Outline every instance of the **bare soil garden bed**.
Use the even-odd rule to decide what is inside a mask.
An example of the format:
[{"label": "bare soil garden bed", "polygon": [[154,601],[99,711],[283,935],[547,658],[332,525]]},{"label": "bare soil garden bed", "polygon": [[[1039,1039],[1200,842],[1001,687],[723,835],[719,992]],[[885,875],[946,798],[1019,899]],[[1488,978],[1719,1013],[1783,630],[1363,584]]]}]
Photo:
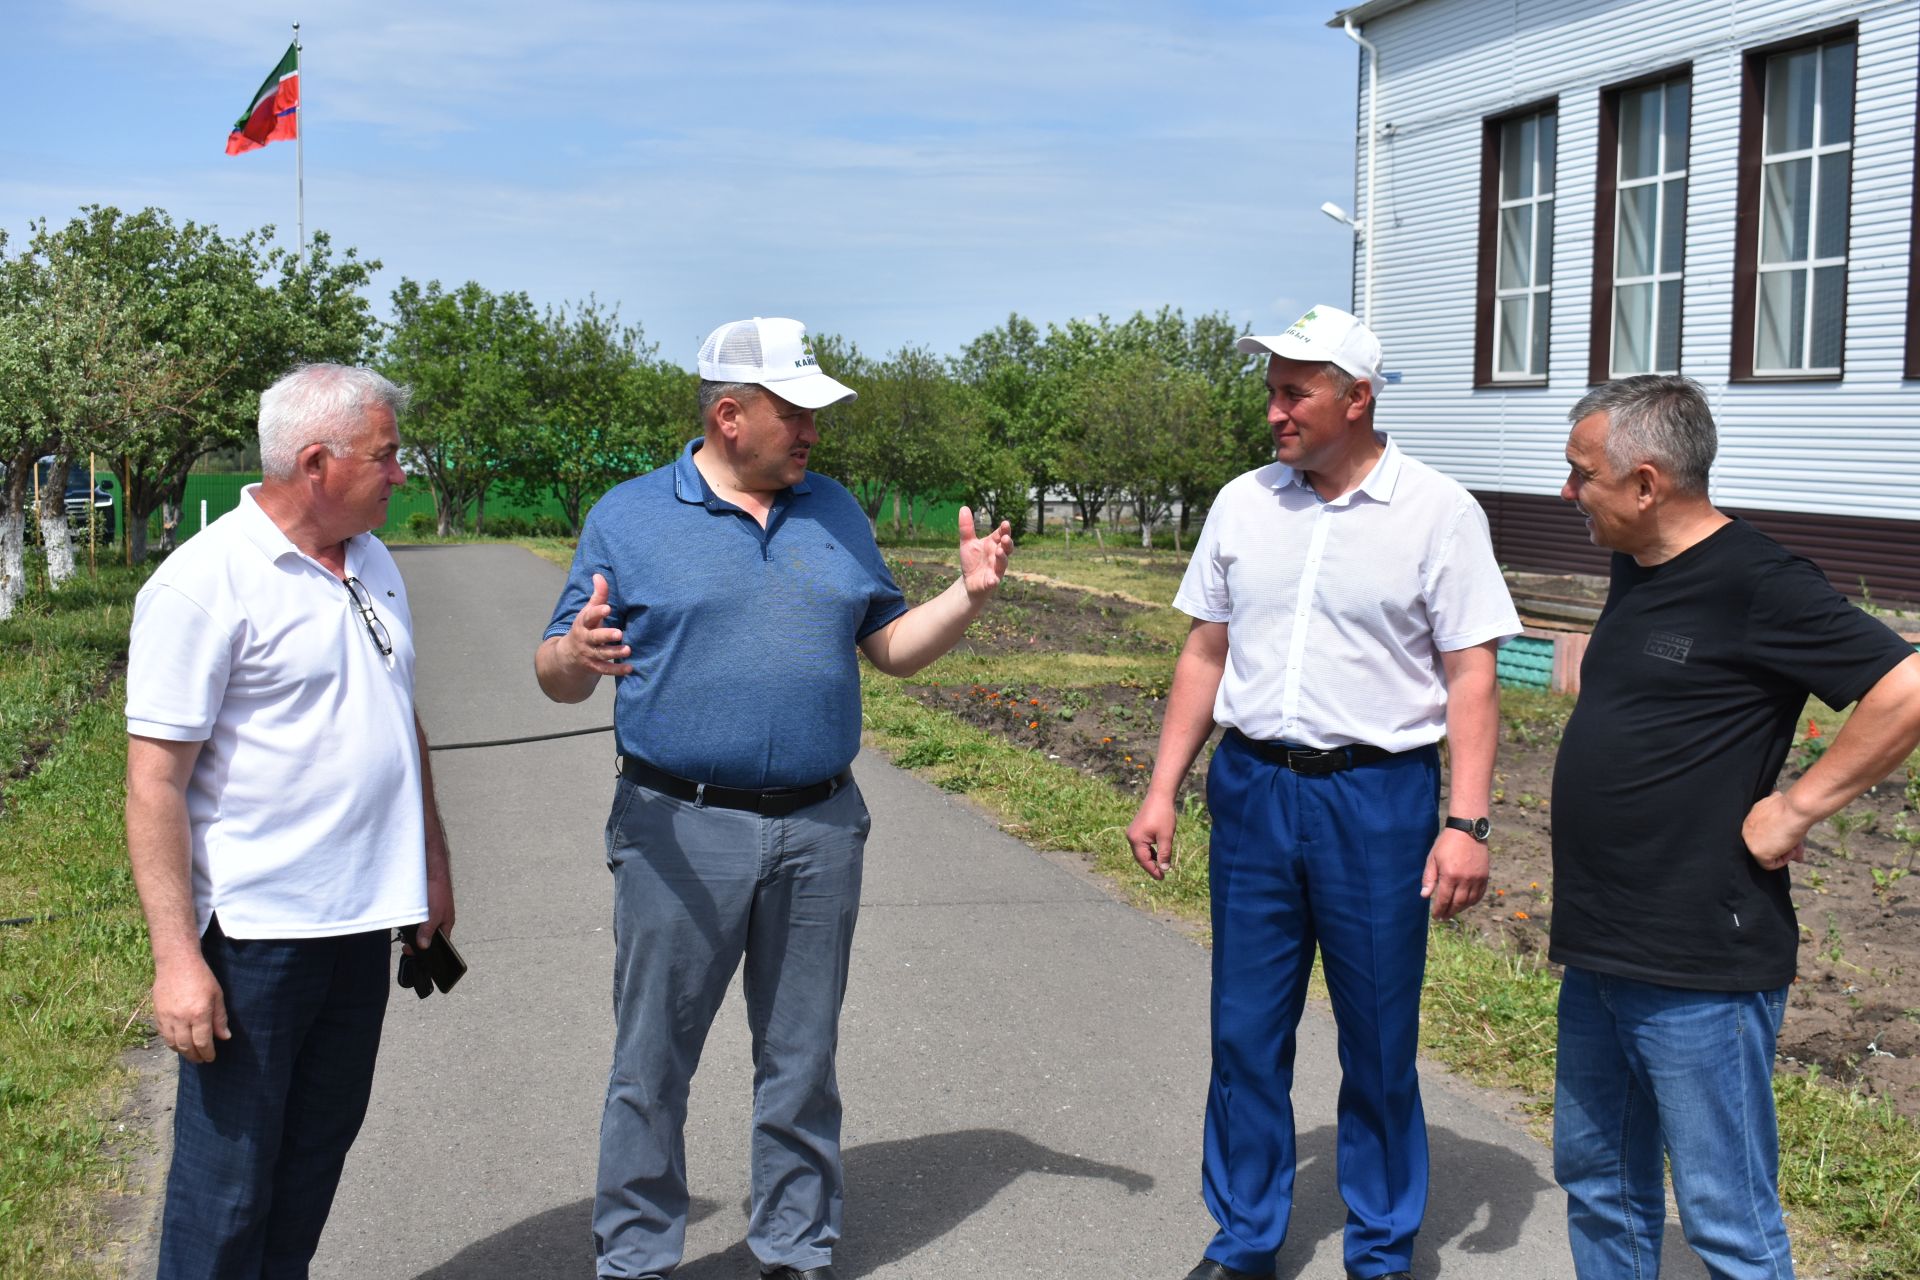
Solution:
[{"label": "bare soil garden bed", "polygon": [[[1811,835],[1806,863],[1793,871],[1801,934],[1799,971],[1779,1049],[1788,1067],[1816,1066],[1829,1077],[1859,1084],[1920,1120],[1920,875],[1915,875],[1920,836],[1920,783],[1898,773]],[[1028,582],[1008,581],[1000,598],[970,631],[960,651],[996,655],[1074,652],[1166,657],[1164,676],[1089,687],[914,684],[909,689],[917,699],[1130,791],[1140,791],[1150,775],[1175,647],[1127,626],[1141,607],[1111,598]],[[1488,898],[1463,919],[1496,946],[1544,958],[1552,909],[1550,838],[1551,771],[1570,701],[1537,697],[1509,699],[1496,778],[1493,879]],[[902,562],[895,566],[909,599],[923,599],[951,581],[951,568]],[[1819,739],[1797,743],[1783,783],[1810,763]],[[1200,791],[1201,765],[1188,780],[1188,792]]]}]

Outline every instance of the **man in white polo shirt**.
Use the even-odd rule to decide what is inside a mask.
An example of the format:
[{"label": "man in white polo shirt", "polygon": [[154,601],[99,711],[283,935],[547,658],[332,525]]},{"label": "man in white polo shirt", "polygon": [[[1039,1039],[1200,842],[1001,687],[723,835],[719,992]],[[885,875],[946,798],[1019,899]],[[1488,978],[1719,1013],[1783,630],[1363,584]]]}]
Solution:
[{"label": "man in white polo shirt", "polygon": [[414,652],[404,585],[386,548],[367,531],[384,524],[390,494],[406,479],[395,457],[406,391],[364,368],[320,364],[297,369],[262,394],[259,427],[264,481],[243,491],[240,506],[174,551],[140,592],[134,615],[128,677],[128,846],[155,958],[154,1017],[160,1036],[182,1056],[161,1248],[160,1279],[306,1276],[349,1148],[365,1114],[387,997],[391,930],[416,925],[411,945],[422,948],[455,918],[447,855],[413,698]]},{"label": "man in white polo shirt", "polygon": [[[1266,378],[1277,462],[1235,478],[1216,498],[1174,604],[1195,619],[1176,667],[1152,781],[1128,834],[1137,860],[1157,879],[1172,865],[1177,789],[1217,723],[1227,731],[1207,770],[1213,943],[1212,1076],[1205,1122],[1202,1197],[1220,1228],[1188,1280],[1270,1280],[1291,1214],[1295,1157],[1291,1088],[1296,1032],[1315,949],[1321,954],[1338,1027],[1342,1081],[1338,1104],[1338,1181],[1348,1209],[1343,1256],[1351,1280],[1406,1280],[1427,1195],[1427,1146],[1414,1062],[1428,914],[1444,921],[1480,900],[1488,878],[1487,819],[1498,720],[1496,648],[1520,629],[1479,507],[1459,484],[1405,454],[1373,424],[1383,380],[1378,339],[1346,311],[1318,305],[1279,336],[1241,338],[1240,351],[1269,354]],[[1450,740],[1449,818],[1439,823],[1437,740]]]}]

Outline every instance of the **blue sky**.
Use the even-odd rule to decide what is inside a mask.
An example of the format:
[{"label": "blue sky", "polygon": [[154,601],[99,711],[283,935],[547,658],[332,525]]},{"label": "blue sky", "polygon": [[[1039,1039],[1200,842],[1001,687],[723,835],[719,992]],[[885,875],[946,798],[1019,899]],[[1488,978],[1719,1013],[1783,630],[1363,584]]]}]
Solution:
[{"label": "blue sky", "polygon": [[380,314],[401,276],[525,291],[542,305],[598,295],[685,365],[709,328],[745,314],[792,315],[878,354],[912,342],[947,355],[1015,310],[1041,323],[1173,304],[1272,332],[1312,303],[1349,300],[1351,233],[1317,211],[1325,199],[1352,207],[1355,46],[1324,24],[1336,6],[1287,0],[1196,3],[965,3],[674,4],[588,0],[309,3],[302,8],[195,0],[9,0],[0,77],[0,228],[18,238],[36,216],[63,222],[87,202],[163,209],[234,232],[271,222],[294,239],[294,144],[225,157],[226,132],[302,21],[307,225],[385,262],[371,295]]}]

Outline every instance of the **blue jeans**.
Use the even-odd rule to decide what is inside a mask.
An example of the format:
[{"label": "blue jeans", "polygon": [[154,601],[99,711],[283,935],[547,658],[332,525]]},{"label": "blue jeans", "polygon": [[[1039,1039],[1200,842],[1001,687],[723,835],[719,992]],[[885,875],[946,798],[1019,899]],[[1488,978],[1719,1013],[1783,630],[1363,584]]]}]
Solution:
[{"label": "blue jeans", "polygon": [[298,940],[235,940],[224,937],[215,919],[202,940],[202,951],[223,992],[232,1038],[216,1042],[211,1063],[181,1061],[158,1272],[159,1280],[304,1280],[330,1209],[346,1156],[365,1116],[390,985],[390,930]]},{"label": "blue jeans", "polygon": [[1715,1280],[1790,1280],[1794,1272],[1778,1197],[1778,1141],[1772,1087],[1775,1046],[1786,1003],[1786,988],[1763,992],[1712,992],[1661,986],[1567,967],[1561,988],[1554,1139],[1556,1181],[1567,1191],[1570,1245],[1579,1280],[1653,1280],[1659,1273],[1665,1212],[1663,1152],[1670,1162],[1683,1234]]},{"label": "blue jeans", "polygon": [[838,1026],[859,902],[863,848],[871,821],[857,787],[848,784],[828,799],[781,819],[699,805],[636,786],[620,778],[607,830],[608,861],[614,877],[616,1042],[603,1117],[593,1228],[601,1277],[659,1277],[681,1260],[689,1201],[683,1138],[689,1087],[707,1035],[736,969],[745,962],[744,986],[755,1068],[749,1246],[765,1270],[787,1264],[803,1270],[828,1264],[842,1224],[841,1108],[835,1073]]},{"label": "blue jeans", "polygon": [[1336,1020],[1342,1077],[1337,1103],[1337,1180],[1348,1209],[1343,1254],[1349,1273],[1370,1277],[1408,1268],[1427,1198],[1428,1149],[1416,1069],[1419,1008],[1430,906],[1420,895],[1422,873],[1438,827],[1438,753],[1431,748],[1327,776],[1303,776],[1260,755],[1237,733],[1228,733],[1212,759],[1206,786],[1212,825],[1210,879],[1213,935],[1211,1005],[1212,1065],[1203,1154],[1203,1199],[1220,1228],[1205,1255],[1239,1271],[1270,1272],[1289,1225],[1295,1177],[1295,1126],[1291,1098],[1297,1030],[1316,948],[1321,956]]}]

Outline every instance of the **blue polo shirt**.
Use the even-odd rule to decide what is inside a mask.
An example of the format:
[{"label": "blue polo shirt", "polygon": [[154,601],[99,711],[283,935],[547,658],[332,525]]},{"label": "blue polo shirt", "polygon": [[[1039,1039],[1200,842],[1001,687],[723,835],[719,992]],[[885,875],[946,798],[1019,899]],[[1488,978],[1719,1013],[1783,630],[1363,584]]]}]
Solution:
[{"label": "blue polo shirt", "polygon": [[591,596],[595,572],[607,578],[611,610],[606,624],[623,630],[634,673],[616,679],[615,728],[619,752],[684,778],[724,786],[754,788],[807,785],[834,776],[849,766],[859,747],[861,724],[857,641],[906,612],[906,602],[879,554],[865,513],[844,486],[814,472],[776,497],[764,530],[750,514],[717,496],[693,463],[701,439],[690,442],[675,463],[618,485],[593,507],[584,523],[574,562],[545,635],[564,635]]}]

